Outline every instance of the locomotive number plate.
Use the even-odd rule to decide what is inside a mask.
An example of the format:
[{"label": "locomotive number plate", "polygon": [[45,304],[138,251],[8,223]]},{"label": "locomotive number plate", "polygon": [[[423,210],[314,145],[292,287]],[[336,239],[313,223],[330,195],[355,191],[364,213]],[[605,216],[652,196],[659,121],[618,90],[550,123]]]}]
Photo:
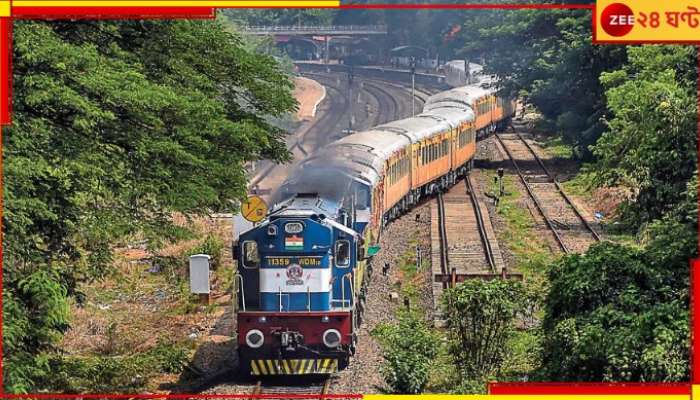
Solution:
[{"label": "locomotive number plate", "polygon": [[273,266],[287,266],[293,263],[298,264],[302,266],[321,266],[321,257],[266,257],[268,265]]}]

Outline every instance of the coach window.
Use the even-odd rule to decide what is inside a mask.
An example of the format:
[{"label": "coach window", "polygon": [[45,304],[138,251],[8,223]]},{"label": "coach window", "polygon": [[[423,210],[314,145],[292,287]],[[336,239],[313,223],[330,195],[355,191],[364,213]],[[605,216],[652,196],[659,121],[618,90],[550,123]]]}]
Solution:
[{"label": "coach window", "polygon": [[260,259],[258,249],[257,242],[253,241],[244,241],[242,246],[243,248],[243,264],[244,268],[257,268],[260,263]]},{"label": "coach window", "polygon": [[348,240],[337,240],[336,243],[335,249],[336,265],[340,267],[346,267],[350,265],[350,244]]}]

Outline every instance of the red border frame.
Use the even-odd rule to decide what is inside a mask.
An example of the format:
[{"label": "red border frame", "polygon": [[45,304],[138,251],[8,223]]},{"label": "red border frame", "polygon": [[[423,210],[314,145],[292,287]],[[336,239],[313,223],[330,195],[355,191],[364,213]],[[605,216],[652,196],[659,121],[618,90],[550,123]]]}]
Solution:
[{"label": "red border frame", "polygon": [[[17,9],[11,17],[0,18],[0,113],[0,125],[11,125],[12,89],[12,55],[10,47],[12,42],[12,18],[21,19],[159,19],[179,18],[198,19],[214,18],[217,10],[211,7],[23,7]],[[700,318],[694,318],[695,300],[700,293],[695,269],[700,267],[700,260],[690,262],[691,288],[690,307],[691,341],[691,381],[686,383],[583,383],[577,382],[555,383],[536,382],[526,383],[509,383],[495,382],[489,384],[489,393],[495,395],[507,394],[536,395],[691,395],[691,384],[700,384],[700,357],[695,356],[695,333],[700,331]],[[596,12],[594,4],[575,5],[549,4],[375,4],[368,5],[349,4],[338,7],[346,9],[588,9],[592,11],[593,44],[662,44],[666,43],[699,44],[700,40],[696,41],[649,41],[641,42],[619,41],[608,42],[596,40]],[[280,395],[223,394],[84,394],[77,395],[63,394],[35,394],[21,395],[5,394],[4,387],[0,387],[0,398],[19,399],[94,399],[99,398],[122,399],[154,399],[159,398],[182,399],[203,399],[280,398]],[[362,398],[362,394],[335,394],[322,396],[329,399],[344,398]],[[307,399],[318,399],[320,395],[284,394],[284,398]],[[2,313],[0,309],[0,337],[2,334]],[[0,376],[3,371],[3,360],[0,356]],[[0,193],[3,176],[0,174]],[[700,95],[700,78],[697,89]],[[249,8],[270,8],[262,6]],[[700,154],[700,142],[697,149]]]}]

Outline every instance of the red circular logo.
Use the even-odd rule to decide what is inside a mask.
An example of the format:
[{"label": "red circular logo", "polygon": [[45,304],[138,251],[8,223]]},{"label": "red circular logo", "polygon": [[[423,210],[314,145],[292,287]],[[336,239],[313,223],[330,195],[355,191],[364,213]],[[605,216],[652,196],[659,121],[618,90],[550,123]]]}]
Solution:
[{"label": "red circular logo", "polygon": [[624,4],[618,3],[613,3],[604,9],[601,16],[601,26],[606,33],[612,36],[619,37],[628,34],[634,26],[635,20],[634,14],[630,7]]}]

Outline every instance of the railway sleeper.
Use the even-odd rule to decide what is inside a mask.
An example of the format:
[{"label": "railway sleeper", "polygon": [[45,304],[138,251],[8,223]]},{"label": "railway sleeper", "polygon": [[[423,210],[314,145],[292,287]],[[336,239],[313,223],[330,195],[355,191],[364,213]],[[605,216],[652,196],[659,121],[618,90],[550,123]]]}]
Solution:
[{"label": "railway sleeper", "polygon": [[444,192],[456,184],[459,179],[466,176],[473,169],[474,161],[473,159],[442,176],[428,183],[417,189],[412,190],[387,212],[383,215],[383,224],[385,225],[395,219],[411,210],[424,197],[429,197],[440,192]]}]

